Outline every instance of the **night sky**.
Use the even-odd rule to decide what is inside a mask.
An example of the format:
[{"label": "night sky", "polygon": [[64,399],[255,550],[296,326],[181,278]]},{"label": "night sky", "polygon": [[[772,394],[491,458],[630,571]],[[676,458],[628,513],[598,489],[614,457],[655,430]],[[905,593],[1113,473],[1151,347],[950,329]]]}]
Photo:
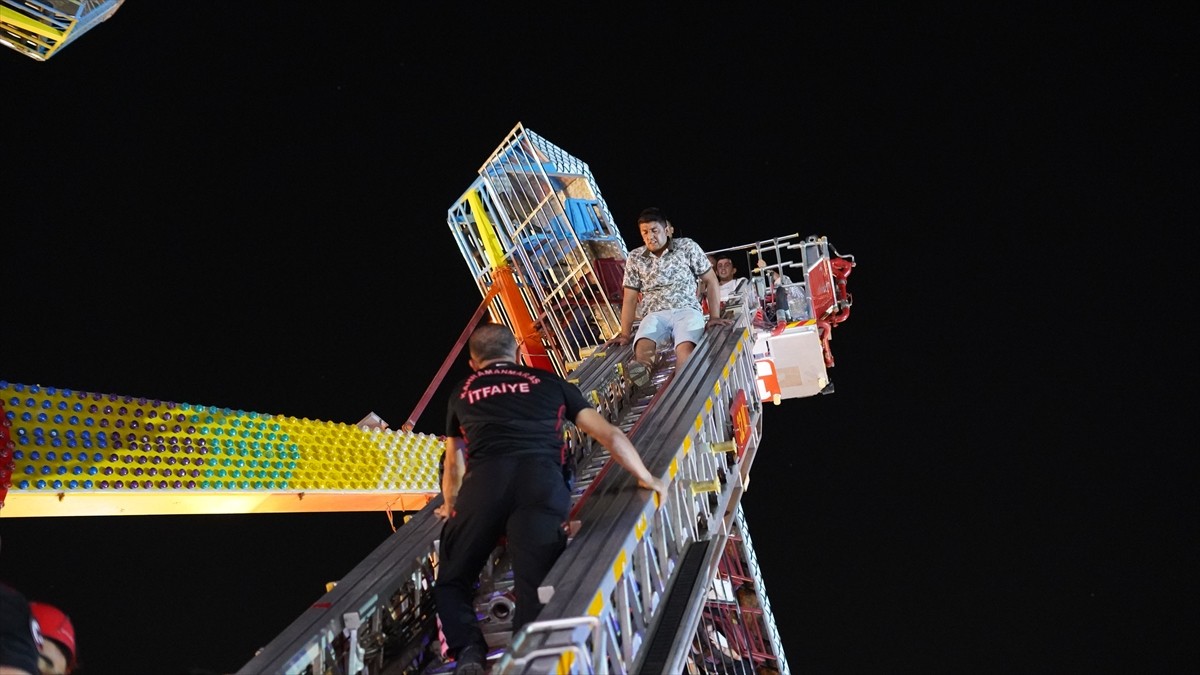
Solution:
[{"label": "night sky", "polygon": [[[852,317],[833,332],[834,394],[770,405],[743,509],[792,672],[1180,672],[1196,670],[1196,451],[1179,404],[1197,398],[1175,344],[1193,345],[1195,294],[1181,238],[1194,223],[1195,155],[1194,56],[1195,21],[1170,8],[1066,16],[924,4],[920,10],[745,7],[729,3],[617,11],[590,4],[472,8],[415,3],[353,7],[266,2],[232,4],[133,2],[43,64],[7,49],[0,53],[0,282],[0,379],[349,423],[373,411],[397,427],[412,412],[481,299],[446,225],[446,212],[518,121],[588,164],[631,249],[641,208],[661,206],[683,234],[710,251],[792,233],[823,236],[854,260]],[[0,579],[63,608],[75,619],[84,674],[235,671],[392,532],[384,513],[3,519]],[[439,434],[445,398],[437,393],[415,431]]]}]

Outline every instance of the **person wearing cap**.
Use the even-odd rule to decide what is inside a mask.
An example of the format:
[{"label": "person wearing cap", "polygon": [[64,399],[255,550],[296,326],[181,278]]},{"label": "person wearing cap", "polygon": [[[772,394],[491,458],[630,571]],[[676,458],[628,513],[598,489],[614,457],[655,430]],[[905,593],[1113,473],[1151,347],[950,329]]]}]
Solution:
[{"label": "person wearing cap", "polygon": [[38,647],[38,671],[40,675],[69,675],[74,671],[77,661],[75,632],[72,622],[62,610],[48,603],[34,601],[29,603],[30,612],[37,625],[42,639]]},{"label": "person wearing cap", "polygon": [[[719,294],[719,281],[711,263],[701,247],[693,240],[672,235],[675,230],[660,209],[651,207],[643,210],[638,219],[638,226],[644,245],[631,251],[626,260],[620,333],[611,341],[620,345],[634,343],[634,362],[629,364],[631,379],[639,386],[646,385],[659,344],[672,340],[676,355],[676,373],[684,365],[707,327],[726,325],[732,322],[721,317]],[[707,325],[697,294],[698,280],[704,289],[708,311]],[[632,331],[640,293],[644,315],[635,336]]]}]

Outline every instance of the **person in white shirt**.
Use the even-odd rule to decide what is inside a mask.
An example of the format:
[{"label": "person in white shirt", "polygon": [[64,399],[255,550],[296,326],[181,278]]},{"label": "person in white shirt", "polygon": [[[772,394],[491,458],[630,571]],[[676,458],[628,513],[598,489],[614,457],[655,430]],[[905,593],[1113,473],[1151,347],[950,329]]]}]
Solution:
[{"label": "person in white shirt", "polygon": [[716,256],[715,270],[719,283],[719,297],[722,303],[726,302],[731,296],[739,295],[747,288],[749,283],[747,279],[737,276],[738,269],[729,255],[721,254]]}]

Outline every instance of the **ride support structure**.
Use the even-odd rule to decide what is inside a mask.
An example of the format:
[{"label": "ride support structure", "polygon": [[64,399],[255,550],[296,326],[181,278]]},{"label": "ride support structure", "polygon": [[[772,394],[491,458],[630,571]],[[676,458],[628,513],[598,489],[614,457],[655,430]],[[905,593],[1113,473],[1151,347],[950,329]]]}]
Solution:
[{"label": "ride support structure", "polygon": [[112,16],[123,4],[124,0],[0,0],[0,45],[4,45],[37,61],[46,61],[76,39]]}]

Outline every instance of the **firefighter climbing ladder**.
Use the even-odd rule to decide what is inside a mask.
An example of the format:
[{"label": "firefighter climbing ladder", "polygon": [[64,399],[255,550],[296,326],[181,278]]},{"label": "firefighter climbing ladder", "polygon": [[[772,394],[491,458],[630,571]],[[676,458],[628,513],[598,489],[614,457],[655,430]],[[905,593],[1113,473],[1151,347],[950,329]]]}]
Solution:
[{"label": "firefighter climbing ladder", "polygon": [[[735,323],[706,332],[685,368],[676,370],[670,350],[661,351],[650,386],[637,387],[624,373],[633,348],[603,346],[617,333],[626,248],[587,165],[519,124],[479,170],[479,177],[449,209],[447,222],[484,299],[479,310],[514,329],[524,360],[572,379],[602,414],[627,432],[650,469],[670,482],[665,498],[637,488],[631,475],[611,467],[603,447],[569,427],[566,436],[574,478],[569,545],[543,584],[544,610],[537,621],[512,635],[511,567],[501,545],[482,574],[475,606],[491,648],[491,673],[601,673],[752,672],[762,666],[790,672],[740,504],[761,437],[763,404],[829,392],[829,331],[848,316],[851,301],[844,284],[854,258],[837,254],[823,238],[788,235],[733,248],[754,259],[755,292],[729,302],[724,311]],[[398,510],[414,515],[243,666],[240,673],[445,673],[454,667],[442,658],[432,598],[438,564],[437,438],[402,430],[310,420],[207,406],[0,382],[0,500],[6,516],[91,515],[337,510]],[[773,272],[802,279],[794,283],[769,284]]]}]

